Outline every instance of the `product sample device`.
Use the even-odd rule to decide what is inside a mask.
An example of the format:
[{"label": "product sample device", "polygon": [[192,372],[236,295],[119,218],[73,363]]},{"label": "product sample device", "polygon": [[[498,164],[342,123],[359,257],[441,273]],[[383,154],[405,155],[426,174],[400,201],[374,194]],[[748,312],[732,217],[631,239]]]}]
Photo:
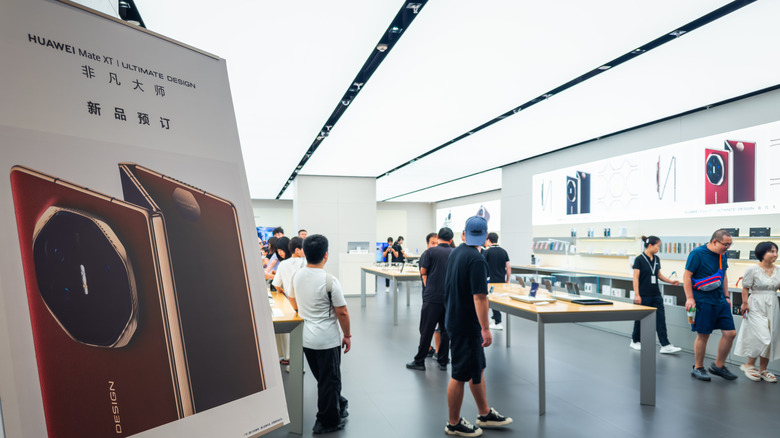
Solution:
[{"label": "product sample device", "polygon": [[535,282],[532,282],[529,292],[529,296],[531,297],[535,297],[537,292],[539,288],[539,283]]},{"label": "product sample device", "polygon": [[166,277],[157,246],[160,237],[152,222],[153,213],[137,206],[22,166],[11,168],[10,177],[44,413],[49,437],[96,436],[128,436],[176,420],[192,413],[192,406],[186,374],[176,374],[185,361],[178,331],[171,330],[167,322]]},{"label": "product sample device", "polygon": [[725,140],[725,150],[729,152],[729,171],[730,175],[729,198],[732,202],[746,202],[755,201],[755,184],[756,180],[755,171],[755,163],[756,143],[754,142],[731,140]]},{"label": "product sample device", "polygon": [[191,386],[195,412],[200,412],[258,392],[266,388],[244,254],[235,206],[226,200],[139,165],[122,162],[119,166],[125,200],[148,209],[162,217],[157,225],[167,238],[175,295]]},{"label": "product sample device", "polygon": [[729,181],[730,177],[728,167],[730,156],[729,152],[725,151],[710,149],[705,149],[705,204],[729,203]]}]

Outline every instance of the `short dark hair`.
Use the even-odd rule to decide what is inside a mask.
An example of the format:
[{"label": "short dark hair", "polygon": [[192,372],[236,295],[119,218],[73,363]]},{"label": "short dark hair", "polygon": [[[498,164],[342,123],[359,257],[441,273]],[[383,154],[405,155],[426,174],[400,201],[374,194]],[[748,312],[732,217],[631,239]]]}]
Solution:
[{"label": "short dark hair", "polygon": [[646,248],[652,245],[654,245],[661,241],[659,237],[651,235],[652,236],[642,236],[641,239],[644,243],[644,247]]},{"label": "short dark hair", "polygon": [[387,240],[388,243],[392,243],[393,242],[393,238],[392,237],[388,237]]},{"label": "short dark hair", "polygon": [[440,240],[447,241],[451,241],[453,238],[454,234],[452,230],[448,227],[442,227],[438,232],[438,237]]},{"label": "short dark hair", "polygon": [[729,230],[723,229],[719,229],[714,232],[712,236],[711,235],[710,243],[715,240],[720,241],[725,237],[732,237],[732,236]]},{"label": "short dark hair", "polygon": [[403,240],[404,240],[404,237],[399,235],[397,239],[396,238],[396,242]]},{"label": "short dark hair", "polygon": [[319,264],[324,259],[325,255],[328,251],[328,239],[324,236],[319,234],[315,234],[307,237],[303,242],[303,250],[308,264]]},{"label": "short dark hair", "polygon": [[296,249],[302,249],[303,245],[303,239],[299,237],[296,236],[291,239],[288,248],[289,246],[290,256],[294,253]]},{"label": "short dark hair", "polygon": [[426,237],[426,244],[429,243],[432,238],[437,237],[437,233],[429,233]]},{"label": "short dark hair", "polygon": [[775,243],[769,241],[765,241],[757,244],[757,245],[754,251],[756,257],[759,261],[763,261],[765,255],[773,246],[777,251],[778,247]]},{"label": "short dark hair", "polygon": [[498,237],[497,233],[493,232],[489,233],[488,232],[487,238],[490,242],[494,244],[498,243]]},{"label": "short dark hair", "polygon": [[299,234],[302,232],[307,232],[307,230],[305,229],[301,229],[298,231],[298,235]]},{"label": "short dark hair", "polygon": [[278,233],[284,234],[284,231],[282,227],[277,227],[273,229],[272,234],[273,235],[277,234]]},{"label": "short dark hair", "polygon": [[[290,239],[286,237],[282,237],[277,240],[276,245],[277,257],[281,260],[285,260],[291,257],[291,252],[290,254],[289,247]],[[279,250],[284,251],[285,257],[280,257],[278,253]]]}]

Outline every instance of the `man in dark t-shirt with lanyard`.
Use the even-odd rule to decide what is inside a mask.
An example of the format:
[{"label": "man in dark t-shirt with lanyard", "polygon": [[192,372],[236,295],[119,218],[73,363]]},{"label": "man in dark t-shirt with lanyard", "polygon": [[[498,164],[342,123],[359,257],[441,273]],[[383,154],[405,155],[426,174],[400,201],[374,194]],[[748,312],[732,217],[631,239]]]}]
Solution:
[{"label": "man in dark t-shirt with lanyard", "polygon": [[732,236],[728,230],[720,229],[713,234],[709,243],[696,248],[688,255],[683,282],[686,296],[685,310],[696,309],[696,314],[692,329],[697,335],[694,346],[695,363],[690,375],[699,380],[706,381],[712,380],[703,365],[708,339],[713,330],[720,329],[722,335],[718,345],[716,360],[709,368],[709,372],[728,380],[733,380],[738,378],[725,367],[725,360],[730,350],[736,334],[732,313],[726,273],[728,266],[725,253],[732,244]]},{"label": "man in dark t-shirt with lanyard", "polygon": [[[452,369],[447,391],[448,411],[448,421],[445,427],[445,433],[452,435],[469,436],[479,436],[482,432],[481,427],[499,427],[511,423],[513,419],[501,415],[488,404],[483,372],[486,365],[484,349],[492,344],[492,337],[489,326],[487,290],[487,265],[479,249],[485,242],[487,235],[487,222],[483,217],[473,216],[468,219],[462,237],[464,243],[451,252],[447,263],[445,277],[445,299],[446,307],[445,326],[451,340],[450,345],[452,360]],[[473,425],[460,416],[466,382],[470,382],[470,388],[478,409],[477,425]]]}]

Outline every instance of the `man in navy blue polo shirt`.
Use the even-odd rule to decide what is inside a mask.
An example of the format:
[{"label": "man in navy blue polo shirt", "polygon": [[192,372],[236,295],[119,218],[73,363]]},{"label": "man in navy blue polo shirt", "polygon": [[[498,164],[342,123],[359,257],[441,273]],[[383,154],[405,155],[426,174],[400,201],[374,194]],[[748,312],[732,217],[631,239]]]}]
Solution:
[{"label": "man in navy blue polo shirt", "polygon": [[[487,235],[487,222],[483,217],[473,216],[468,219],[462,237],[465,242],[450,253],[445,274],[445,299],[446,307],[445,326],[450,338],[450,345],[452,360],[451,378],[447,389],[448,413],[448,422],[445,427],[445,433],[450,435],[469,436],[479,436],[483,433],[481,427],[500,427],[511,423],[513,419],[501,415],[488,404],[483,373],[486,366],[484,348],[492,344],[492,337],[489,326],[487,290],[487,265],[480,252],[480,248],[485,242]],[[477,426],[472,425],[460,415],[466,381],[468,382],[478,409]]]},{"label": "man in navy blue polo shirt", "polygon": [[709,372],[728,380],[733,380],[738,378],[725,367],[725,360],[730,350],[736,334],[732,313],[726,273],[728,266],[725,253],[732,244],[732,237],[728,230],[720,229],[713,234],[709,243],[696,248],[689,254],[686,264],[683,282],[686,299],[685,310],[697,309],[692,329],[697,335],[694,346],[695,363],[690,375],[699,380],[706,381],[712,380],[703,365],[708,339],[713,330],[720,329],[722,334],[719,344],[715,362],[709,367]]}]

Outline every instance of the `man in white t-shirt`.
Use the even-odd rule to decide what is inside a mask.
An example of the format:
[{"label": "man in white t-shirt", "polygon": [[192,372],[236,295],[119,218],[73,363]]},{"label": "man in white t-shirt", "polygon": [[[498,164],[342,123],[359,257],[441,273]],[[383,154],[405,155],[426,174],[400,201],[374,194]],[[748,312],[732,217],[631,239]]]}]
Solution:
[{"label": "man in white t-shirt", "polygon": [[[286,254],[290,253],[291,257],[279,263],[277,267],[277,271],[272,284],[279,292],[286,293],[285,291],[291,287],[293,275],[306,264],[302,247],[303,239],[299,237],[294,237],[290,240],[288,248],[277,248],[277,251],[282,250]],[[287,366],[286,370],[289,372],[290,346],[290,339],[289,334],[277,334],[277,342],[281,347],[281,364]]]},{"label": "man in white t-shirt", "polygon": [[[333,432],[344,428],[348,402],[341,394],[342,389],[340,367],[342,346],[345,354],[351,349],[350,322],[345,300],[338,280],[323,270],[328,258],[328,239],[321,235],[315,234],[307,237],[302,244],[307,264],[295,273],[292,279],[292,285],[287,292],[288,299],[304,321],[303,330],[303,343],[304,351],[309,367],[318,383],[318,408],[313,433],[317,434]],[[340,325],[343,336],[339,330]]]}]

